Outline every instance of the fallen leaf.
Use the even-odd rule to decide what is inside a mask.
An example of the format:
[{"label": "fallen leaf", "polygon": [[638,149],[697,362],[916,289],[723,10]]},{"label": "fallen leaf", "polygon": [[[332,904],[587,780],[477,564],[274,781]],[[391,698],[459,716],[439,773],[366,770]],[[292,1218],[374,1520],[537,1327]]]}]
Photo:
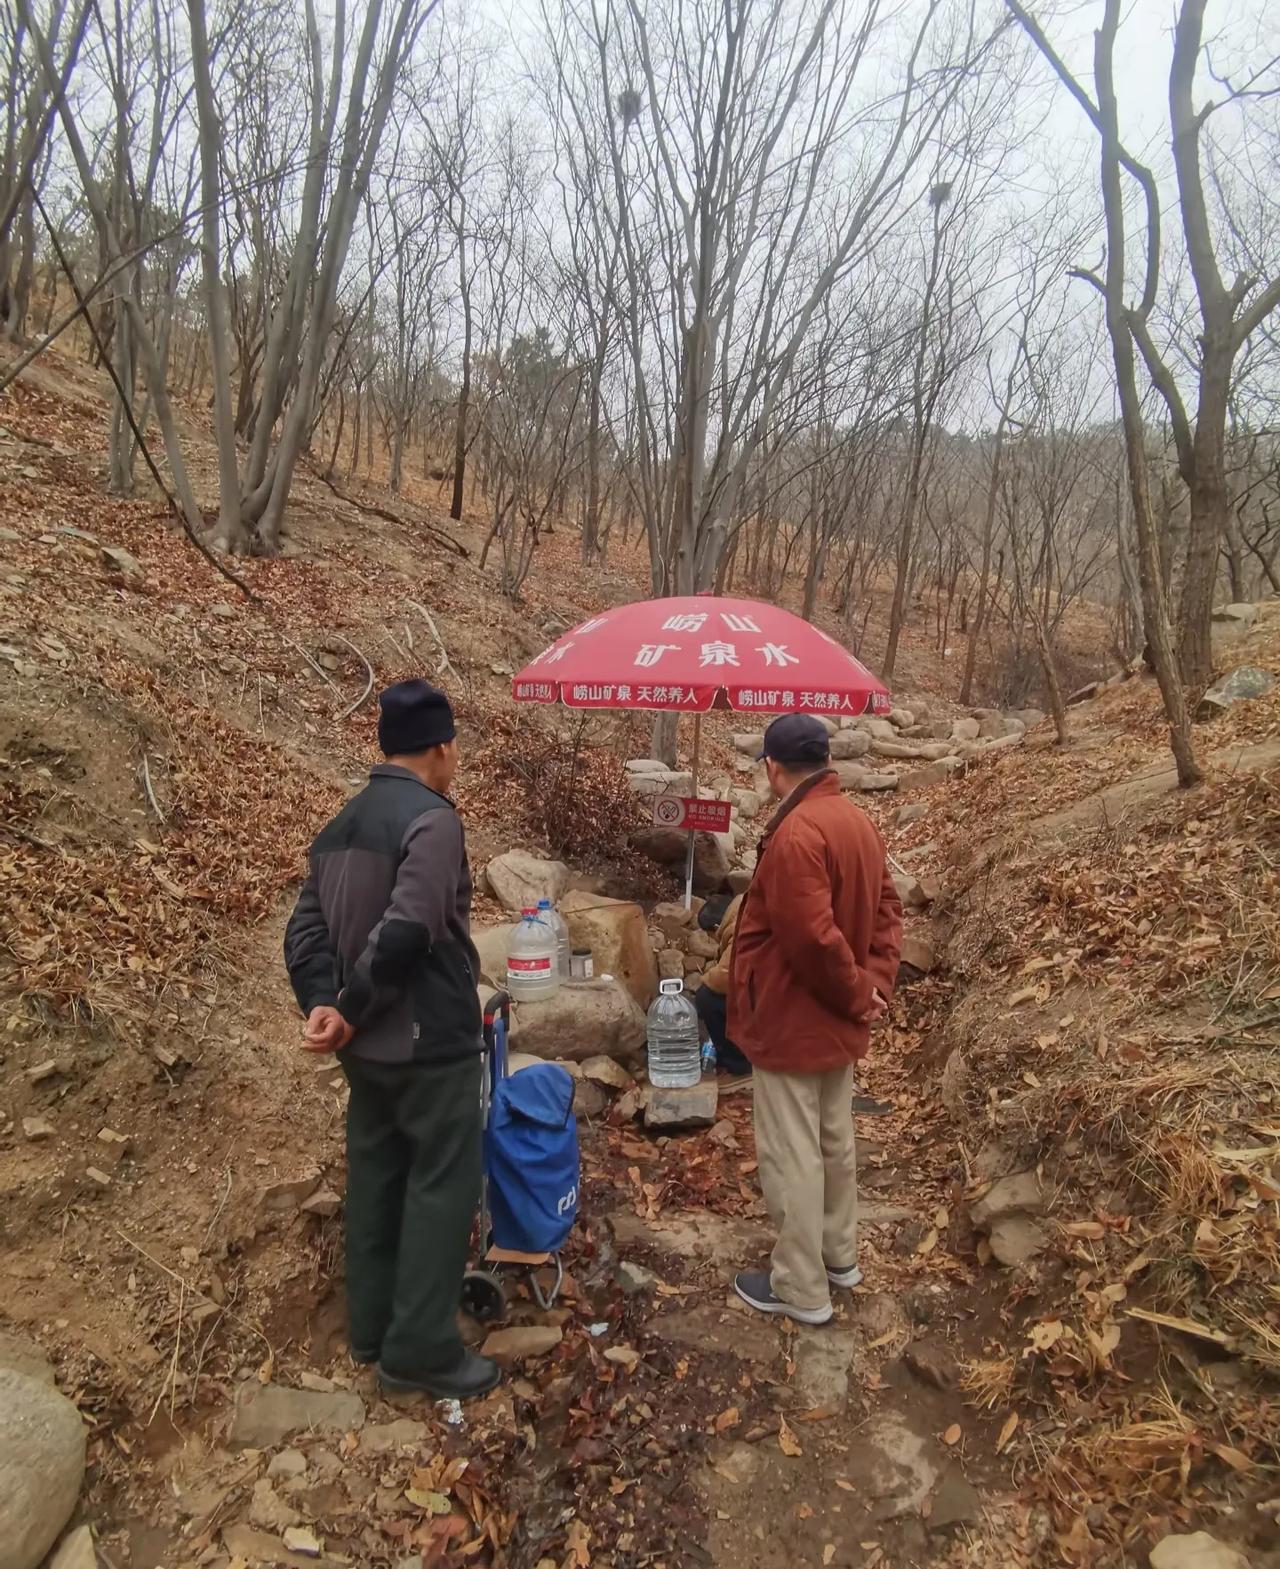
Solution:
[{"label": "fallen leaf", "polygon": [[953,1424],[946,1429],[942,1436],[942,1441],[949,1446],[953,1446],[959,1442],[963,1436],[962,1429],[959,1424]]},{"label": "fallen leaf", "polygon": [[797,1516],[800,1520],[812,1519],[814,1511],[809,1504],[802,1502],[797,1508],[796,1512]]},{"label": "fallen leaf", "polygon": [[933,1219],[933,1226],[940,1231],[946,1228],[950,1222],[950,1217],[948,1209],[944,1207],[940,1207],[935,1213]]},{"label": "fallen leaf", "polygon": [[824,1546],[823,1553],[823,1565],[830,1565],[834,1558],[836,1549],[834,1544],[829,1543]]},{"label": "fallen leaf", "polygon": [[453,1507],[448,1497],[438,1492],[409,1487],[405,1489],[404,1495],[411,1504],[435,1516],[448,1515]]},{"label": "fallen leaf", "polygon": [[855,1484],[843,1478],[835,1478],[835,1485],[843,1491],[852,1493],[857,1491]]},{"label": "fallen leaf", "polygon": [[721,1434],[738,1425],[740,1420],[740,1412],[736,1406],[729,1408],[716,1417],[714,1425],[716,1433]]},{"label": "fallen leaf", "polygon": [[1019,1415],[1015,1412],[1011,1412],[1002,1427],[996,1445],[996,1454],[1002,1453],[1012,1438],[1019,1424]]},{"label": "fallen leaf", "polygon": [[1254,1464],[1250,1457],[1238,1449],[1228,1445],[1210,1444],[1209,1449],[1235,1471],[1242,1472],[1252,1471]]},{"label": "fallen leaf", "polygon": [[1064,1333],[1064,1327],[1060,1320],[1048,1320],[1034,1326],[1028,1336],[1032,1349],[1039,1351],[1048,1350],[1062,1338]]},{"label": "fallen leaf", "polygon": [[577,1569],[589,1569],[591,1559],[590,1548],[590,1532],[584,1523],[576,1517],[571,1523],[566,1538],[566,1545]]},{"label": "fallen leaf", "polygon": [[1089,1240],[1100,1240],[1106,1235],[1106,1228],[1102,1223],[1095,1221],[1077,1221],[1065,1223],[1063,1229],[1068,1235]]},{"label": "fallen leaf", "polygon": [[930,1229],[917,1245],[915,1250],[918,1255],[926,1255],[930,1253],[936,1248],[939,1238],[939,1233],[936,1227]]},{"label": "fallen leaf", "polygon": [[629,1346],[617,1346],[607,1348],[604,1353],[605,1360],[629,1368],[634,1368],[641,1360],[640,1354]]},{"label": "fallen leaf", "polygon": [[779,1447],[783,1454],[789,1457],[795,1458],[803,1455],[803,1450],[784,1416],[780,1421],[778,1436]]},{"label": "fallen leaf", "polygon": [[868,1344],[867,1349],[877,1349],[887,1345],[896,1340],[897,1336],[897,1331],[891,1330],[885,1333]]}]

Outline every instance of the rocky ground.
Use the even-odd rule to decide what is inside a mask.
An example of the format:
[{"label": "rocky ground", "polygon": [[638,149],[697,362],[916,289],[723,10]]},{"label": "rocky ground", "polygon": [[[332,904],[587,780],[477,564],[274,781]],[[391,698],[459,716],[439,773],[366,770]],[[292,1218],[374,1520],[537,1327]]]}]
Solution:
[{"label": "rocky ground", "polygon": [[[0,1569],[93,1569],[286,1564],[716,1565],[1154,1565],[1156,1569],[1274,1569],[1280,1562],[1280,1299],[1276,1298],[1280,1149],[1277,1085],[1280,625],[1276,605],[1223,607],[1217,631],[1223,687],[1196,730],[1210,781],[1189,796],[1173,789],[1154,687],[1139,671],[1078,694],[1066,748],[1035,712],[960,711],[925,641],[912,644],[894,714],[836,729],[832,745],[846,785],[883,827],[909,913],[905,981],[857,1102],[866,1281],[817,1332],[760,1322],[728,1292],[731,1271],[767,1251],[746,1091],[724,1083],[671,1106],[644,1094],[641,1014],[659,974],[698,975],[712,954],[677,901],[673,848],[646,827],[647,797],[684,780],[661,772],[627,720],[569,733],[511,712],[509,673],[578,616],[638,592],[638,566],[585,576],[564,533],[545,540],[523,605],[507,607],[477,572],[475,528],[451,528],[427,492],[340,501],[315,478],[299,485],[287,560],[234,565],[252,599],[198,558],[148,502],[103,497],[101,390],[73,365],[57,363],[0,403],[0,1283]],[[427,669],[457,693],[467,764],[462,791],[474,859],[486,872],[477,914],[486,975],[501,974],[507,923],[533,889],[551,891],[597,962],[597,980],[518,1011],[516,1048],[572,1061],[583,1136],[585,1190],[561,1299],[546,1313],[512,1280],[508,1324],[467,1330],[509,1366],[503,1389],[475,1407],[391,1406],[346,1356],[341,1301],[342,1077],[295,1050],[298,1025],[279,962],[279,932],[307,839],[369,761],[372,719],[365,687]],[[734,801],[732,832],[698,844],[698,890],[744,885],[767,814],[751,738],[714,719],[704,729],[703,786]]]}]

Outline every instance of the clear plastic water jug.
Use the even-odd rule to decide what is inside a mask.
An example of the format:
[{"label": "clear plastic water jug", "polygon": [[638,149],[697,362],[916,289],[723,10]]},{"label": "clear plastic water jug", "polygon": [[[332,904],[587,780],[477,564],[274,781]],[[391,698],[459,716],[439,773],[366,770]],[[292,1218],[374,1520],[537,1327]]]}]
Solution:
[{"label": "clear plastic water jug", "polygon": [[659,991],[647,1014],[648,1078],[653,1087],[669,1089],[690,1087],[699,1083],[701,1076],[701,1029],[696,1007],[685,993],[682,979],[661,980]]},{"label": "clear plastic water jug", "polygon": [[557,941],[557,951],[558,967],[561,980],[569,980],[571,972],[571,945],[569,932],[566,921],[554,907],[550,899],[545,898],[538,901],[538,917],[550,927]]},{"label": "clear plastic water jug", "polygon": [[550,997],[558,991],[561,981],[557,938],[551,927],[541,918],[536,908],[527,908],[512,934],[507,964],[507,991],[515,1002],[539,1001]]}]

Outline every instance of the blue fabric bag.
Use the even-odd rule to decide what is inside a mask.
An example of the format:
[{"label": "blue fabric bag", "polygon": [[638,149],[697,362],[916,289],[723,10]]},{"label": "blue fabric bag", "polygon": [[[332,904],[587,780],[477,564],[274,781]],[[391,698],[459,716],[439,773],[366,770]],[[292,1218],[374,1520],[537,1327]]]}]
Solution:
[{"label": "blue fabric bag", "polygon": [[563,1245],[576,1217],[580,1168],[576,1120],[572,1111],[574,1084],[569,1072],[554,1063],[536,1063],[495,1082],[485,1138],[492,1240],[500,1248],[528,1253],[555,1252]]}]

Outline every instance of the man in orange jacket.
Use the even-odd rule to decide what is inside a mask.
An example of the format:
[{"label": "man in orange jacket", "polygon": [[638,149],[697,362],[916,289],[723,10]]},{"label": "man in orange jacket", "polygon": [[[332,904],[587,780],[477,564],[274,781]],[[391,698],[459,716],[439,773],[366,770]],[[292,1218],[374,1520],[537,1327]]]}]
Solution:
[{"label": "man in orange jacket", "polygon": [[729,986],[729,1033],[754,1065],[757,1154],[764,1197],[779,1232],[769,1271],[739,1273],[734,1288],[755,1309],[818,1325],[832,1318],[830,1287],[854,1287],[863,1279],[856,1262],[857,1220],[856,1162],[851,1102],[855,1063],[867,1053],[871,1025],[885,1013],[895,985],[902,934],[902,911],[881,837],[869,818],[843,794],[830,764],[829,736],[821,721],[809,714],[791,714],[774,721],[765,733],[763,759],[779,807],[759,850],[758,868],[738,914]]}]

